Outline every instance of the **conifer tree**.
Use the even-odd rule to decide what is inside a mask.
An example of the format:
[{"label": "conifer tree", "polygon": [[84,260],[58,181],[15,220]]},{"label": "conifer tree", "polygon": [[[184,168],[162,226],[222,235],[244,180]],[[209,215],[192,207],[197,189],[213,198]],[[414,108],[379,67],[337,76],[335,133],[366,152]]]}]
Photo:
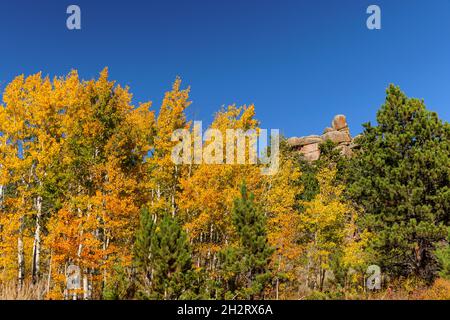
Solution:
[{"label": "conifer tree", "polygon": [[436,114],[427,110],[422,100],[408,98],[398,87],[391,85],[387,90],[386,102],[377,113],[377,125],[365,124],[365,130],[361,138],[357,140],[362,149],[349,166],[349,193],[365,212],[365,224],[377,237],[372,243],[377,255],[376,262],[383,269],[395,276],[405,276],[414,275],[429,281],[435,277],[438,267],[434,253],[435,244],[445,238],[445,224],[449,223],[450,200],[450,125],[441,121]]},{"label": "conifer tree", "polygon": [[[151,259],[151,255],[150,251],[151,247],[151,240],[153,233],[155,230],[155,222],[148,209],[144,207],[141,209],[140,216],[140,223],[139,228],[136,234],[136,239],[135,239],[133,255],[134,261],[134,265],[136,269],[136,281],[138,285],[138,289],[145,292],[146,288],[150,288],[150,280],[152,276]],[[149,293],[147,291],[147,296]]]},{"label": "conifer tree", "polygon": [[153,218],[145,208],[142,212],[140,229],[137,234],[135,248],[135,263],[140,281],[139,285],[141,297],[149,299],[160,299],[171,300],[187,298],[192,298],[193,282],[195,278],[194,271],[192,267],[191,252],[186,234],[175,218],[165,213],[155,225]]},{"label": "conifer tree", "polygon": [[269,246],[266,230],[266,218],[256,205],[254,199],[254,195],[248,192],[245,183],[241,186],[241,197],[234,200],[233,215],[233,222],[238,238],[237,247],[230,247],[224,250],[222,254],[222,261],[223,273],[227,291],[224,298],[231,299],[247,299],[264,298],[264,292],[270,280],[270,273],[269,266],[271,257],[274,250]]}]

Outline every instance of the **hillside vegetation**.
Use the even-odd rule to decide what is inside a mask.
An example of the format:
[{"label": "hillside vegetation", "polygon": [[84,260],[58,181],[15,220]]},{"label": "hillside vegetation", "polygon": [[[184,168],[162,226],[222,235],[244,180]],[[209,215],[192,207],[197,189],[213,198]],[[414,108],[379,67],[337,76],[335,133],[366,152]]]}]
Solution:
[{"label": "hillside vegetation", "polygon": [[[320,157],[312,162],[281,138],[279,171],[274,175],[262,175],[259,165],[204,164],[176,165],[171,159],[173,146],[172,133],[178,129],[193,129],[186,117],[190,90],[177,78],[156,111],[148,102],[133,107],[130,90],[110,82],[106,68],[96,80],[82,81],[76,71],[52,80],[39,74],[18,77],[6,86],[0,111],[0,299],[407,299],[450,299],[450,125],[428,110],[422,100],[409,98],[393,84],[387,89],[385,102],[378,111],[376,124],[365,123],[363,133],[352,142],[358,145],[349,157],[342,156],[332,141],[320,143]],[[210,127],[225,133],[227,129],[259,129],[255,106],[230,106],[218,110]],[[371,290],[367,285],[370,265],[380,266],[381,287]],[[80,269],[80,288],[67,288],[67,269],[72,265]]]}]

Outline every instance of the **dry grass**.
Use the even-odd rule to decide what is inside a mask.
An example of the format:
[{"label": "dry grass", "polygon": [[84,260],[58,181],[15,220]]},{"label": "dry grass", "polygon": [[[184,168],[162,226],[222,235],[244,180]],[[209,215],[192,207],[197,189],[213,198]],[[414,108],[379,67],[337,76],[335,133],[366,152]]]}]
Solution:
[{"label": "dry grass", "polygon": [[45,298],[46,290],[45,281],[39,282],[33,285],[31,282],[25,282],[22,287],[23,288],[18,288],[17,282],[10,281],[5,283],[0,283],[0,300],[42,300]]},{"label": "dry grass", "polygon": [[378,293],[369,295],[367,299],[374,300],[450,300],[450,280],[439,278],[434,283],[432,286],[427,286],[422,282],[416,279],[408,279],[398,282],[393,283],[389,288]]},{"label": "dry grass", "polygon": [[[440,278],[436,280],[432,286],[428,287],[423,285],[420,281],[412,280],[407,280],[389,287],[388,289],[378,293],[367,296],[362,294],[346,298],[351,299],[388,300],[450,300],[450,280]],[[46,298],[46,283],[43,281],[34,285],[30,282],[26,282],[20,290],[19,290],[16,282],[0,283],[0,300],[42,300]]]},{"label": "dry grass", "polygon": [[419,299],[424,300],[450,300],[450,280],[439,278],[441,279],[437,279],[433,286],[429,288],[424,292],[420,295]]}]

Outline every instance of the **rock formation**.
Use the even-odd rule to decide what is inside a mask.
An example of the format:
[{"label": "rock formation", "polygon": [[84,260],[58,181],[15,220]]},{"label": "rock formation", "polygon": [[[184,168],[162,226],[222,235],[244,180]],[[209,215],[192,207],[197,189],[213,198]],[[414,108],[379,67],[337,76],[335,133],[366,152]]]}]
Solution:
[{"label": "rock formation", "polygon": [[321,136],[317,135],[313,135],[302,137],[293,137],[288,140],[289,145],[300,152],[307,161],[314,161],[319,159],[320,155],[320,150],[319,145],[325,141],[330,140],[337,144],[336,149],[340,150],[341,154],[349,158],[353,153],[352,149],[356,147],[356,145],[351,137],[345,115],[336,115],[332,121],[332,127],[327,127]]}]

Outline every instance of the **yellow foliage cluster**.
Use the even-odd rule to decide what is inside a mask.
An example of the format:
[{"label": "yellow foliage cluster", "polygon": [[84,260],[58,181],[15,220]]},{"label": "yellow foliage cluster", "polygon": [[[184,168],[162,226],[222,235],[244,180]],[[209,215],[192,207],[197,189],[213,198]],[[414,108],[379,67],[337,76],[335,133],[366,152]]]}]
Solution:
[{"label": "yellow foliage cluster", "polygon": [[[65,295],[65,272],[68,264],[77,264],[90,280],[94,292],[99,289],[98,279],[108,277],[108,271],[117,258],[129,264],[134,231],[141,202],[144,197],[140,180],[146,173],[142,162],[151,147],[149,140],[154,123],[154,113],[149,110],[149,104],[144,104],[136,108],[131,105],[131,94],[125,89],[108,80],[108,73],[105,68],[98,80],[80,81],[75,70],[64,78],[42,78],[40,73],[29,77],[19,76],[6,88],[3,97],[4,105],[0,108],[1,154],[0,166],[2,191],[1,216],[1,280],[6,281],[18,274],[19,287],[30,276],[35,283],[43,274],[45,265],[49,279],[48,297],[60,298]],[[136,163],[128,165],[131,160]]]},{"label": "yellow foliage cluster", "polygon": [[[332,255],[338,251],[343,253],[342,263],[348,268],[358,268],[366,262],[363,250],[370,235],[366,233],[358,234],[355,224],[357,216],[352,207],[342,199],[343,186],[336,183],[336,169],[324,168],[317,175],[321,191],[310,201],[299,201],[304,188],[300,182],[302,173],[296,156],[293,152],[281,151],[279,172],[271,177],[262,175],[258,164],[252,165],[211,164],[177,165],[171,161],[171,152],[173,147],[172,134],[177,129],[192,129],[184,113],[190,104],[189,88],[183,89],[177,77],[170,91],[166,93],[157,116],[148,102],[133,107],[131,92],[108,79],[106,68],[96,80],[82,81],[75,70],[65,77],[50,79],[40,74],[16,77],[5,89],[0,116],[0,282],[17,281],[20,287],[29,282],[40,283],[45,279],[47,299],[61,299],[76,294],[100,299],[103,289],[114,274],[114,265],[130,266],[132,262],[134,237],[139,221],[139,209],[145,205],[154,217],[168,213],[179,218],[188,234],[193,251],[193,262],[196,268],[207,270],[213,278],[219,263],[219,251],[237,241],[231,218],[233,201],[239,194],[240,187],[244,181],[267,217],[268,240],[275,249],[272,261],[277,293],[290,285],[279,282],[287,278],[295,292],[301,283],[300,274],[306,274],[308,287],[322,286]],[[219,129],[224,136],[227,129],[259,130],[259,122],[255,117],[255,106],[231,106],[217,112],[210,128]],[[81,268],[84,287],[69,293],[66,288],[66,271],[71,263]]]}]

